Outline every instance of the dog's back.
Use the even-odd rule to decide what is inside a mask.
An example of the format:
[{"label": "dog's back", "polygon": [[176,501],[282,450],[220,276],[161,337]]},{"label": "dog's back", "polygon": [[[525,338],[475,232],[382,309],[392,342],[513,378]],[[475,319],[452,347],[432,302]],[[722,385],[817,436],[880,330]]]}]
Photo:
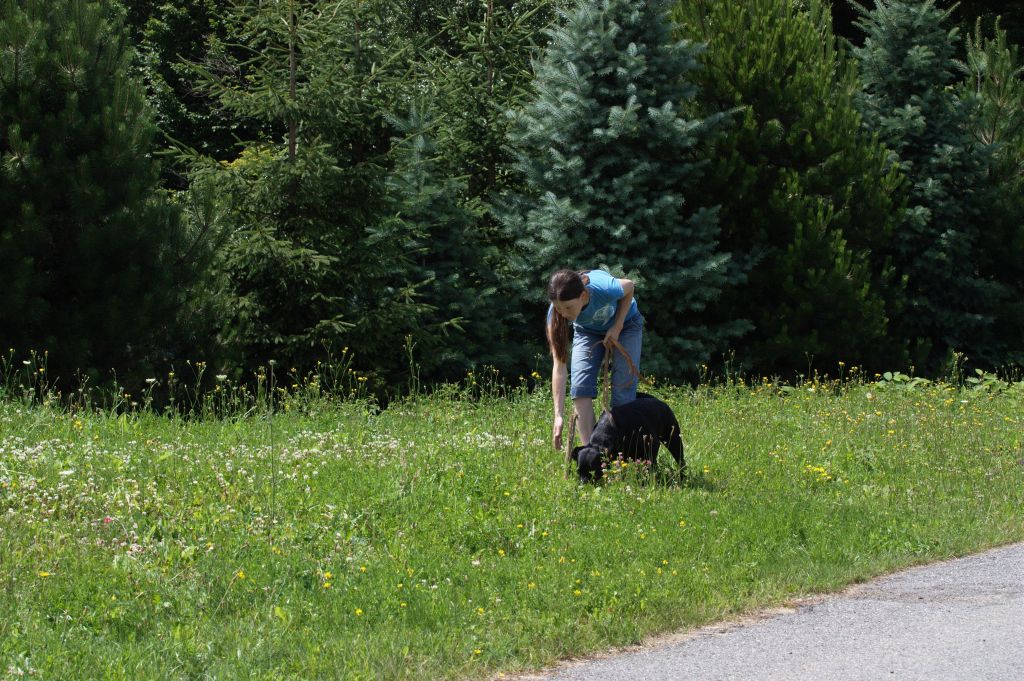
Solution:
[{"label": "dog's back", "polygon": [[612,409],[612,417],[620,440],[619,447],[623,454],[630,457],[654,460],[660,444],[664,443],[678,463],[683,465],[683,449],[678,422],[671,407],[661,400],[652,396],[646,395],[644,397]]}]

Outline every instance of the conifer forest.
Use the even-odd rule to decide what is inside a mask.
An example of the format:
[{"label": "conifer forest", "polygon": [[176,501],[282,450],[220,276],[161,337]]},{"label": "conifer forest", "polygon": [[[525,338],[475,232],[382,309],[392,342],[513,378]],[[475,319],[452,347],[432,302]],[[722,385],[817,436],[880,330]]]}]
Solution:
[{"label": "conifer forest", "polygon": [[788,379],[850,367],[937,377],[956,367],[1011,373],[1024,366],[1024,6],[1022,0],[568,0],[0,0],[0,352],[5,362],[42,361],[52,386],[64,391],[113,383],[133,391],[187,363],[241,381],[262,366],[300,376],[327,366],[360,372],[369,393],[396,396],[412,385],[436,385],[484,368],[513,380],[545,370],[546,278],[556,269],[603,269],[636,282],[636,299],[646,319],[643,373],[682,384],[715,369]]}]

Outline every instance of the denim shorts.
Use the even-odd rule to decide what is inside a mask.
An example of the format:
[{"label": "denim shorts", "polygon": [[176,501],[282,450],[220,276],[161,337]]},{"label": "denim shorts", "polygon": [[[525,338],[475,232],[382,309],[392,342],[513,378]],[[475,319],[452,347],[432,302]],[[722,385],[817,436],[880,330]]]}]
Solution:
[{"label": "denim shorts", "polygon": [[[574,326],[574,332],[570,364],[570,398],[584,397],[597,398],[600,373],[606,350],[603,344],[606,332],[596,332]],[[630,365],[616,349],[611,360],[612,407],[636,400],[638,378],[632,374]],[[618,341],[630,356],[635,366],[639,369],[643,334],[644,318],[640,313],[625,322]]]}]

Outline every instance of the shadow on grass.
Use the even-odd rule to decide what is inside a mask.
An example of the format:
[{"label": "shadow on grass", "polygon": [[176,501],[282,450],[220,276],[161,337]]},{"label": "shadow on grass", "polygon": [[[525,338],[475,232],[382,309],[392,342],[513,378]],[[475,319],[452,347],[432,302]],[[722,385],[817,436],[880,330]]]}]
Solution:
[{"label": "shadow on grass", "polygon": [[701,471],[688,472],[683,476],[682,487],[686,489],[702,490],[708,492],[720,492],[721,486],[710,479]]},{"label": "shadow on grass", "polygon": [[701,471],[688,471],[682,474],[675,468],[659,470],[649,475],[648,484],[666,488],[676,488],[686,490],[699,490],[711,493],[720,491],[721,487],[709,478]]}]

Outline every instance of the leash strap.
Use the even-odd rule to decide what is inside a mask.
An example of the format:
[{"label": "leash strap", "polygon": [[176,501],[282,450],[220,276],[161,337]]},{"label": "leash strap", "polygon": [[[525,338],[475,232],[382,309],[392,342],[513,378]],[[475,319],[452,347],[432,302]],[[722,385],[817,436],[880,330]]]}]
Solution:
[{"label": "leash strap", "polygon": [[[610,376],[610,368],[612,356],[617,349],[629,365],[631,380],[639,380],[640,376],[640,372],[630,356],[623,346],[615,339],[612,349],[606,352],[602,362],[601,375],[602,377],[601,386],[602,407],[603,411],[610,411],[611,405],[611,394],[614,387],[624,387],[629,385],[629,383],[617,386],[613,386]],[[603,344],[605,341],[599,341],[591,347],[591,352],[599,345]]]}]

